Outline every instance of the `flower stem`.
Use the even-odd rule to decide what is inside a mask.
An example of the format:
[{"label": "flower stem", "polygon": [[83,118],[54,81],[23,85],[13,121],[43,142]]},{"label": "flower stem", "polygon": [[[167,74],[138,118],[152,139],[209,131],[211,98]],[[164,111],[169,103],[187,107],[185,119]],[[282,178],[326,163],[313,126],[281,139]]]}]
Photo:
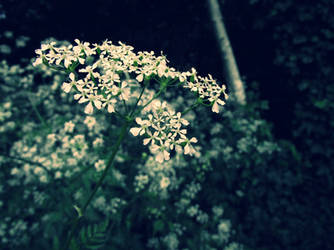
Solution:
[{"label": "flower stem", "polygon": [[121,131],[118,138],[113,150],[107,162],[106,168],[105,169],[97,184],[96,184],[94,189],[91,193],[89,197],[80,211],[82,216],[80,216],[76,217],[72,225],[69,236],[65,244],[64,250],[68,249],[79,223],[81,218],[83,217],[86,210],[96,193],[101,185],[102,185],[103,181],[107,175],[108,170],[110,169],[113,164],[113,162],[122,142],[125,137],[132,122],[133,121],[126,120],[124,124],[121,129]]},{"label": "flower stem", "polygon": [[181,113],[183,115],[184,115],[190,111],[196,108],[200,103],[197,101],[196,102]]},{"label": "flower stem", "polygon": [[35,113],[37,116],[37,117],[43,125],[46,129],[48,126],[47,124],[41,115],[33,101],[30,97],[29,95],[29,100]]},{"label": "flower stem", "polygon": [[145,81],[145,84],[142,88],[140,95],[137,100],[135,104],[133,109],[130,114],[130,117],[132,117],[136,110],[139,102],[140,101],[143,94],[146,88],[147,84],[148,85]]}]

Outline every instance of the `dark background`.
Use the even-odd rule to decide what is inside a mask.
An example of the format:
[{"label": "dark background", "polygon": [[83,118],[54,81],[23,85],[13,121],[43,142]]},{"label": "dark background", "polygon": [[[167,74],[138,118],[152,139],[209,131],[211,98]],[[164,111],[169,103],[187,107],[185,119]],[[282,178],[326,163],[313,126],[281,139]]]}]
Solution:
[{"label": "dark background", "polygon": [[[51,36],[60,40],[72,41],[76,38],[84,41],[99,42],[108,39],[115,42],[120,41],[133,46],[138,50],[153,50],[157,53],[163,51],[176,68],[182,70],[187,70],[194,66],[203,76],[210,72],[219,80],[224,82],[224,77],[222,73],[222,66],[213,28],[207,7],[206,1],[152,1],[148,0],[136,1],[106,1],[99,0],[95,1],[6,1],[3,6],[6,17],[2,22],[5,28],[30,37],[29,49],[25,50],[24,56],[34,57],[33,50],[39,47],[39,42]],[[257,11],[260,16],[263,10],[251,6],[245,1],[226,1],[222,10],[225,17],[225,21],[241,74],[245,77],[246,83],[256,81],[260,83],[261,98],[269,100],[271,109],[265,116],[275,124],[275,131],[279,137],[289,138],[291,134],[290,122],[293,110],[294,94],[293,89],[288,88],[283,71],[273,64],[275,53],[276,41],[273,41],[270,31],[256,30],[251,26]],[[23,57],[21,52],[15,59]],[[285,122],[281,122],[284,118]]]},{"label": "dark background", "polygon": [[[289,192],[289,204],[278,207],[287,211],[275,211],[290,222],[278,233],[270,228],[272,218],[258,220],[260,225],[254,225],[253,231],[243,231],[239,239],[256,249],[270,249],[270,243],[274,244],[276,249],[333,249],[334,218],[333,192],[334,184],[333,162],[334,92],[332,59],[334,55],[334,28],[333,1],[328,0],[312,1],[275,0],[226,0],[220,2],[225,23],[240,71],[245,80],[246,92],[255,91],[264,99],[268,101],[269,109],[262,112],[262,117],[273,125],[273,132],[276,140],[290,146],[288,150],[295,159],[287,160],[290,175],[287,180],[291,185],[286,189],[274,191],[278,193]],[[22,57],[31,58],[42,40],[51,37],[61,40],[72,41],[76,38],[93,43],[108,39],[114,42],[120,41],[133,46],[138,50],[152,50],[159,54],[162,50],[175,69],[187,70],[194,66],[201,75],[211,74],[220,81],[224,82],[223,70],[213,28],[207,6],[207,1],[185,0],[155,1],[151,0],[129,1],[131,0],[116,1],[99,0],[93,1],[29,1],[7,0],[0,3],[0,29],[13,31],[15,36],[23,35],[30,38],[28,46],[5,58],[12,63],[18,63]],[[280,198],[275,195],[264,201],[255,201],[266,211],[267,200]],[[293,184],[296,180],[294,174],[296,168],[300,168],[302,177],[297,184]],[[240,221],[246,224],[251,223],[246,216],[240,213]],[[239,211],[247,211],[247,206],[251,206],[250,201]],[[5,43],[7,38],[2,37],[0,42]],[[260,215],[253,215],[254,218],[265,218]],[[268,233],[257,234],[268,229]],[[270,166],[277,169],[281,166]]]}]

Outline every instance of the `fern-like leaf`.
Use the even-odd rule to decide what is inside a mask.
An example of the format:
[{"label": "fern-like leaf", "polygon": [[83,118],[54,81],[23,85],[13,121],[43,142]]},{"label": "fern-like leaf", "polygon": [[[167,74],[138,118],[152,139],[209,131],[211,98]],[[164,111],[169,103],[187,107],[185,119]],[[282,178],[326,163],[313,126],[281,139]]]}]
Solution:
[{"label": "fern-like leaf", "polygon": [[102,248],[105,244],[106,240],[106,236],[108,225],[108,221],[107,219],[104,223],[88,225],[88,226],[82,228],[79,235],[80,235],[80,241],[83,246],[88,249],[93,250],[98,250]]}]

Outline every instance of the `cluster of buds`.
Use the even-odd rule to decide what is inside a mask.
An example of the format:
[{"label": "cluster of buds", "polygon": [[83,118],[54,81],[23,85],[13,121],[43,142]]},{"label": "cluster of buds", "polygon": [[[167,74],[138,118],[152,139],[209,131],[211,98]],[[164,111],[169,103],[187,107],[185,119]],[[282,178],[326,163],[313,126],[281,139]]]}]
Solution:
[{"label": "cluster of buds", "polygon": [[[144,135],[148,136],[144,141],[145,145],[150,143],[150,151],[155,154],[158,161],[168,160],[170,156],[169,150],[174,150],[192,155],[195,151],[191,144],[197,142],[196,138],[187,139],[185,130],[182,126],[187,126],[189,122],[181,117],[181,113],[177,113],[168,107],[166,103],[155,100],[158,96],[152,95],[149,88],[150,79],[154,79],[161,83],[160,90],[172,82],[179,82],[181,86],[189,89],[197,94],[198,100],[211,105],[213,112],[219,113],[219,105],[224,105],[227,98],[225,85],[219,86],[211,75],[204,77],[199,76],[194,68],[186,72],[180,72],[171,67],[167,66],[168,61],[164,55],[155,56],[153,51],[149,52],[134,52],[132,47],[119,42],[118,46],[107,40],[100,44],[92,44],[75,39],[76,45],[55,47],[56,43],[43,44],[36,52],[38,56],[34,63],[35,66],[43,63],[52,67],[66,71],[69,75],[69,81],[64,82],[62,86],[63,91],[67,93],[74,92],[74,99],[81,103],[86,103],[84,112],[91,115],[95,109],[105,109],[110,113],[120,113],[121,105],[126,107],[125,103],[136,103],[148,116],[146,120],[136,117],[136,123],[141,127],[135,127],[130,130],[133,135]],[[145,90],[146,93],[139,91],[139,89]],[[151,99],[146,97],[151,95]],[[146,102],[142,101],[146,98]]]}]

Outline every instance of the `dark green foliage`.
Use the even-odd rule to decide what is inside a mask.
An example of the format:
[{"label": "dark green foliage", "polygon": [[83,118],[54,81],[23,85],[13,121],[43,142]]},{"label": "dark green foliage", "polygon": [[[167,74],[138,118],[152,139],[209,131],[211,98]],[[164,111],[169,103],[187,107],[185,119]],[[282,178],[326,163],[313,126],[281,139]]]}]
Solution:
[{"label": "dark green foliage", "polygon": [[[232,44],[238,49],[244,51],[236,38],[233,44],[233,31],[237,34],[240,29],[251,31],[253,35],[249,42],[259,56],[267,54],[267,64],[260,69],[269,73],[269,77],[260,84],[261,93],[268,96],[271,110],[266,116],[280,124],[281,128],[288,124],[288,130],[276,134],[288,140],[281,141],[280,144],[284,152],[275,157],[268,166],[256,171],[258,174],[265,170],[260,179],[260,188],[244,197],[257,200],[257,205],[248,202],[244,204],[248,209],[242,213],[249,213],[249,218],[241,224],[250,226],[242,237],[255,248],[272,249],[331,249],[333,244],[332,236],[333,228],[327,225],[326,221],[333,221],[333,209],[332,194],[334,179],[333,159],[334,153],[334,136],[333,131],[334,97],[334,74],[332,58],[334,50],[333,39],[334,20],[332,14],[334,7],[334,2],[327,0],[315,1],[268,0],[264,1],[249,1],[241,3],[237,1],[224,1],[224,8],[227,18],[232,12],[238,21],[231,21]],[[260,71],[254,71],[258,73],[252,77],[260,81],[261,77]],[[261,65],[260,61],[256,61],[255,65]],[[277,91],[281,95],[274,95]],[[254,56],[249,58],[254,61]],[[248,46],[243,48],[249,50]]]},{"label": "dark green foliage", "polygon": [[81,229],[79,235],[80,243],[84,248],[82,249],[89,249],[93,250],[104,249],[106,249],[102,247],[105,245],[106,239],[106,235],[108,227],[108,220],[105,220],[105,222],[97,224],[90,224],[85,226]]}]

